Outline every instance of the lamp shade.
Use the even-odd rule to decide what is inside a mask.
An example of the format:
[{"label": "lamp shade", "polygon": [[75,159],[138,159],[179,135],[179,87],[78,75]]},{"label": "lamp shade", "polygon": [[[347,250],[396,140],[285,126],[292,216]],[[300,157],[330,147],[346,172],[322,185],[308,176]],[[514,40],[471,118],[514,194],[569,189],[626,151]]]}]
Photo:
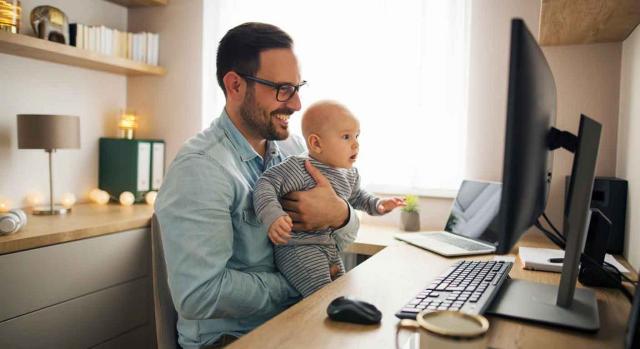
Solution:
[{"label": "lamp shade", "polygon": [[18,149],[53,149],[76,148],[80,148],[80,119],[76,116],[29,114],[17,114],[18,144]]}]

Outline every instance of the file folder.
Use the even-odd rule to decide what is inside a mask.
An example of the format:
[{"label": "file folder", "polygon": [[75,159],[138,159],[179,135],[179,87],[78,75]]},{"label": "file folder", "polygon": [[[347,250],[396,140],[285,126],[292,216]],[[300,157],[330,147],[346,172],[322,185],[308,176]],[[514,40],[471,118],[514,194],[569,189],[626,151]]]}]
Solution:
[{"label": "file folder", "polygon": [[136,202],[141,202],[148,191],[160,189],[164,173],[164,154],[165,148],[164,141],[160,140],[124,139],[116,138],[101,138],[99,146],[99,188],[108,192],[113,200],[118,200],[119,195],[124,191],[128,191],[134,194]]}]

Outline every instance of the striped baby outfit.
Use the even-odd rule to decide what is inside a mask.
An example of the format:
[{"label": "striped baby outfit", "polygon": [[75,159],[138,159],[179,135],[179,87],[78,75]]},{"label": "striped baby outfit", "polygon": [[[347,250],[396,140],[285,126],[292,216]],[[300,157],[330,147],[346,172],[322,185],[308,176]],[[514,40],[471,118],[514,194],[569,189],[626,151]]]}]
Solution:
[{"label": "striped baby outfit", "polygon": [[[360,188],[360,178],[356,168],[347,169],[328,166],[314,159],[300,156],[291,156],[281,163],[265,171],[257,183],[253,195],[253,201],[256,214],[267,228],[280,216],[286,215],[277,199],[293,191],[305,191],[313,188],[317,185],[314,180],[305,169],[304,162],[308,159],[330,182],[337,195],[348,201],[353,208],[365,211],[371,215],[379,215],[376,209],[380,199]],[[277,267],[292,285],[305,297],[311,294],[323,286],[331,282],[330,273],[330,265],[337,265],[339,269],[338,277],[345,273],[331,229],[319,231],[292,232],[292,237],[286,245],[275,245],[274,254]]]}]

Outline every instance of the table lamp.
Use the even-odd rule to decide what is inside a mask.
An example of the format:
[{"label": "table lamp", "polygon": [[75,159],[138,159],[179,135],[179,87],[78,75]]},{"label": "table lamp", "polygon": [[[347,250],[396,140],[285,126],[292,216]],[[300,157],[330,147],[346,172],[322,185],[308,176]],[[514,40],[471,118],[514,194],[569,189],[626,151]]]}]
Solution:
[{"label": "table lamp", "polygon": [[71,209],[58,205],[54,205],[52,167],[52,154],[56,149],[75,148],[80,148],[80,122],[79,117],[75,116],[30,114],[17,114],[18,142],[18,149],[44,149],[49,155],[49,171],[50,201],[48,207],[33,207],[33,215],[56,215],[69,213]]}]

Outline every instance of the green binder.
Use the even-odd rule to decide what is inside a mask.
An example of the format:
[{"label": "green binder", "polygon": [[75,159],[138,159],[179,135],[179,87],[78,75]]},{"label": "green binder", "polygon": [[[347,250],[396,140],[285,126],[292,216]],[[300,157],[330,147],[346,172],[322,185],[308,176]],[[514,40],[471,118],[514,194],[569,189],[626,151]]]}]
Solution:
[{"label": "green binder", "polygon": [[152,140],[109,138],[100,138],[99,143],[99,188],[108,192],[113,200],[118,200],[119,195],[126,190],[133,193],[137,202],[143,201],[145,194],[150,191],[159,189],[164,175],[164,155],[165,145],[163,140]]}]

